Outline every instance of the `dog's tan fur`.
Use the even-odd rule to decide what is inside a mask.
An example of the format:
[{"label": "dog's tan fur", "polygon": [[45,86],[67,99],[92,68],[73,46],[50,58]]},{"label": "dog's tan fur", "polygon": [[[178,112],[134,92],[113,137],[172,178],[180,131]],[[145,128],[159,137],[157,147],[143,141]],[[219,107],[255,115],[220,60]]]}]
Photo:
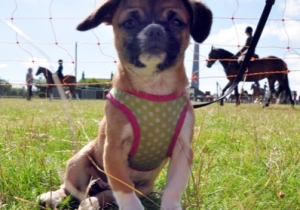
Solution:
[{"label": "dog's tan fur", "polygon": [[[87,30],[103,23],[112,24],[115,36],[115,46],[119,54],[120,63],[118,69],[113,78],[113,87],[126,91],[144,92],[149,94],[160,95],[179,94],[186,89],[189,83],[185,73],[184,64],[184,53],[189,43],[190,34],[197,42],[202,42],[208,35],[212,19],[211,12],[201,2],[193,0],[104,0],[93,13],[78,26],[78,30]],[[158,168],[151,171],[136,171],[129,167],[127,159],[133,143],[133,132],[127,117],[107,100],[105,107],[105,116],[101,122],[98,137],[88,144],[69,160],[63,186],[59,190],[46,193],[40,196],[42,202],[53,208],[69,193],[82,201],[79,209],[94,209],[86,198],[86,190],[91,179],[97,179],[96,188],[90,188],[88,194],[92,197],[91,201],[94,205],[103,207],[107,204],[116,200],[121,209],[144,209],[137,197],[142,195],[134,193],[133,187],[146,196],[152,191],[155,180],[167,161],[168,157]],[[156,68],[157,64],[164,60],[164,54],[155,55],[141,54],[140,58],[146,66],[139,69],[124,57],[124,40],[128,38],[128,34],[118,26],[134,11],[137,13],[141,22],[146,21],[151,16],[153,23],[167,20],[170,12],[175,13],[178,18],[188,26],[174,37],[180,41],[180,49],[175,63],[169,68],[159,72]],[[192,106],[189,106],[185,120],[175,145],[169,165],[166,186],[163,194],[161,208],[165,210],[181,209],[180,204],[181,194],[185,188],[191,172],[193,156],[191,145],[194,123],[194,114]],[[100,168],[105,170],[108,176],[96,169],[88,157],[93,159]]]}]

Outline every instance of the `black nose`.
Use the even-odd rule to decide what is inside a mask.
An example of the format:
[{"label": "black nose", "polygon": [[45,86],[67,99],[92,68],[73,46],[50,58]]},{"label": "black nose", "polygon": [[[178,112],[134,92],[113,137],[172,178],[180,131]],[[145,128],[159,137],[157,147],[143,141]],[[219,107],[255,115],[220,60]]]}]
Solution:
[{"label": "black nose", "polygon": [[148,29],[145,33],[145,34],[147,37],[148,38],[156,40],[157,39],[161,39],[163,37],[164,33],[162,29],[158,27],[152,27]]}]

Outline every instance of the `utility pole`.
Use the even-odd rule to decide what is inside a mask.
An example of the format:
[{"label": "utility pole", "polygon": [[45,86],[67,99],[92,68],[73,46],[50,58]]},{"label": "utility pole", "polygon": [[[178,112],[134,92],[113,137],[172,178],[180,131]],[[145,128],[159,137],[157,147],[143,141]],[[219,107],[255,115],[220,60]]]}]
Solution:
[{"label": "utility pole", "polygon": [[191,81],[191,86],[197,89],[199,89],[199,48],[200,48],[198,43],[195,43],[194,46],[194,50],[193,63],[193,67]]}]

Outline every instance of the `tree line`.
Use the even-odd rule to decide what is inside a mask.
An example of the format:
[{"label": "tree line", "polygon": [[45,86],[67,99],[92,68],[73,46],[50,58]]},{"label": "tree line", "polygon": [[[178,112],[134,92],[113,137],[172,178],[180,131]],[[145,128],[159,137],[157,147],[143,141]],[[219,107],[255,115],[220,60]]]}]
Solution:
[{"label": "tree line", "polygon": [[[3,79],[0,78],[0,97],[11,96],[21,96],[25,95],[26,92],[26,88],[25,83],[23,87],[17,86],[15,86],[7,80]],[[98,88],[107,89],[111,88],[110,79],[85,78],[87,79],[82,79],[77,83],[77,87],[80,88]],[[34,95],[38,95],[39,97],[46,94],[47,90],[46,81],[42,76],[40,77],[35,79],[34,87],[33,91]]]}]

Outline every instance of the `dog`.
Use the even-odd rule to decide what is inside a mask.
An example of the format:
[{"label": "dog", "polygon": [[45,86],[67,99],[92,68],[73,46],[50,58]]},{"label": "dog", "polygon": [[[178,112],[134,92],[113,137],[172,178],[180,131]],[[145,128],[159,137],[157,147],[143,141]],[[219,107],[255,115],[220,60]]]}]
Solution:
[{"label": "dog", "polygon": [[167,172],[166,185],[163,193],[160,208],[164,210],[170,210],[181,209],[181,196],[187,185],[191,172],[193,157],[191,145],[194,129],[194,112],[187,93],[189,83],[184,69],[184,54],[190,42],[190,36],[198,43],[203,42],[209,34],[212,23],[212,11],[199,0],[104,0],[92,13],[77,26],[78,31],[85,31],[96,27],[102,23],[112,25],[114,34],[114,42],[119,58],[118,68],[113,78],[112,88],[107,96],[105,108],[105,115],[100,124],[97,138],[85,146],[74,156],[68,161],[64,182],[58,190],[45,193],[39,196],[40,203],[53,209],[57,208],[61,200],[70,194],[80,201],[79,209],[83,210],[104,208],[106,204],[115,202],[123,210],[137,210],[144,209],[139,198],[151,194],[156,179],[165,165],[169,161]]}]

